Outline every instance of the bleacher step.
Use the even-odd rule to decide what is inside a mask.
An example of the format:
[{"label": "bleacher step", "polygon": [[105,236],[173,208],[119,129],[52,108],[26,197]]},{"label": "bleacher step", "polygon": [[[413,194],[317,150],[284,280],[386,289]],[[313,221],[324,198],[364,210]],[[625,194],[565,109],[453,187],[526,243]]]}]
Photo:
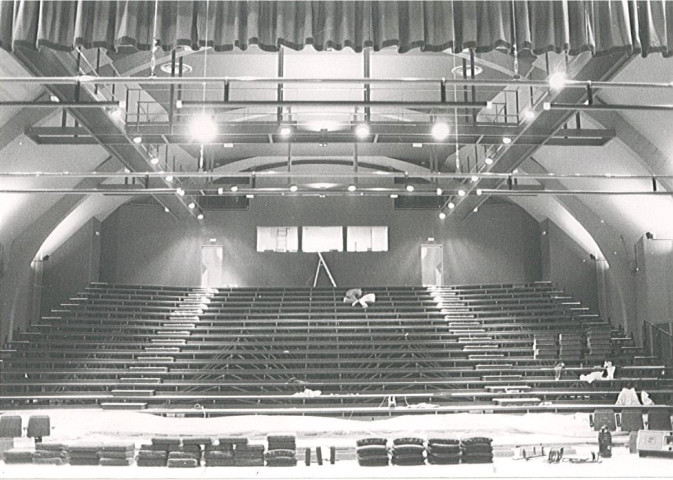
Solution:
[{"label": "bleacher step", "polygon": [[527,391],[532,388],[528,385],[489,385],[484,387],[487,391],[492,392],[507,392],[514,393],[518,392]]},{"label": "bleacher step", "polygon": [[147,409],[147,403],[143,402],[101,402],[100,405],[103,409],[131,409],[135,410],[140,409]]},{"label": "bleacher step", "polygon": [[505,357],[505,355],[503,354],[472,354],[467,357],[471,360],[480,360],[497,359],[501,359]]},{"label": "bleacher step", "polygon": [[196,329],[196,325],[193,323],[163,323],[161,328],[172,329]]},{"label": "bleacher step", "polygon": [[151,338],[150,340],[153,344],[168,345],[186,345],[187,342],[186,339],[181,339],[161,338]]},{"label": "bleacher step", "polygon": [[155,390],[145,389],[140,389],[136,390],[130,389],[112,389],[111,392],[113,396],[152,396],[155,394]]},{"label": "bleacher step", "polygon": [[514,364],[504,363],[494,363],[490,364],[477,364],[475,367],[476,370],[482,370],[489,369],[487,370],[498,369],[509,369],[513,368]]},{"label": "bleacher step", "polygon": [[178,353],[182,350],[178,347],[163,347],[145,346],[144,348],[144,352],[149,353]]},{"label": "bleacher step", "polygon": [[130,371],[139,372],[147,372],[158,373],[156,372],[167,373],[168,371],[168,367],[150,366],[130,366],[129,369]]},{"label": "bleacher step", "polygon": [[44,316],[43,315],[42,320],[62,320],[62,317],[60,316]]},{"label": "bleacher step", "polygon": [[463,351],[470,351],[493,350],[497,350],[500,348],[498,345],[478,344],[475,344],[471,345],[464,345],[463,347]]},{"label": "bleacher step", "polygon": [[506,397],[508,398],[494,398],[493,400],[496,404],[500,406],[515,405],[536,405],[540,403],[541,399],[534,397],[526,397],[512,398]]},{"label": "bleacher step", "polygon": [[172,336],[177,335],[190,336],[191,332],[187,330],[157,330],[155,334],[157,335],[161,335]]},{"label": "bleacher step", "polygon": [[503,375],[484,375],[481,377],[482,381],[492,382],[493,381],[505,381],[522,380],[523,376],[519,374],[507,374]]},{"label": "bleacher step", "polygon": [[163,363],[172,363],[175,361],[174,357],[166,356],[138,356],[136,360],[139,362]]},{"label": "bleacher step", "polygon": [[157,377],[124,377],[119,379],[120,383],[126,384],[131,383],[131,384],[135,383],[142,384],[140,383],[154,384],[158,384],[162,383],[162,379]]}]

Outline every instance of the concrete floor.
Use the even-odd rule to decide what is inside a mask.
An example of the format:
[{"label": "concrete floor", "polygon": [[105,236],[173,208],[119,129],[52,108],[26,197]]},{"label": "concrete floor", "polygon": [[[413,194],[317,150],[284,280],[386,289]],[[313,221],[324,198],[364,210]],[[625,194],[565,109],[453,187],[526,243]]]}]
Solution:
[{"label": "concrete floor", "polygon": [[[4,414],[22,415],[26,426],[28,415],[47,414],[51,417],[52,435],[44,440],[49,442],[80,443],[133,441],[138,445],[149,441],[153,435],[246,436],[253,443],[265,443],[266,434],[290,433],[297,436],[299,466],[290,468],[252,467],[201,467],[194,469],[170,469],[166,467],[105,467],[22,465],[6,465],[0,461],[0,479],[160,479],[210,478],[273,479],[371,479],[508,478],[660,478],[673,479],[673,458],[642,457],[629,453],[626,434],[617,432],[613,436],[614,443],[613,456],[598,463],[571,463],[549,464],[544,456],[528,460],[514,460],[522,446],[565,447],[568,457],[586,458],[598,450],[597,435],[589,425],[588,414],[477,414],[416,415],[394,417],[383,420],[369,420],[291,416],[251,416],[204,418],[167,418],[138,413],[92,409],[15,410]],[[472,465],[360,467],[354,459],[355,439],[380,435],[390,440],[402,436],[416,436],[424,438],[439,436],[462,438],[469,436],[487,436],[492,438],[496,457],[493,464]],[[338,446],[336,465],[304,465],[303,448],[321,446],[328,452],[331,445]],[[14,441],[17,447],[31,447],[32,439],[21,438]]]}]

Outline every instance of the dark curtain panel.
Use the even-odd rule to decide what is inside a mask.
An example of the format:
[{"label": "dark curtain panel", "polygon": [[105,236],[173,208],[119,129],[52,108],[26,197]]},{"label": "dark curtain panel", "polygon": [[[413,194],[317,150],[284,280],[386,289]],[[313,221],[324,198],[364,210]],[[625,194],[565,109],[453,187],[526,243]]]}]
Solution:
[{"label": "dark curtain panel", "polygon": [[310,44],[317,50],[350,48],[358,52],[368,46],[378,50],[393,45],[402,53],[416,48],[425,51],[461,50],[468,47],[479,52],[501,47],[511,49],[515,43],[519,51],[526,49],[538,54],[550,51],[576,53],[590,51],[597,55],[618,51],[647,54],[658,51],[670,57],[673,39],[673,2],[662,0],[617,0],[607,1],[575,0],[453,1],[449,0],[427,1],[180,1],[128,0],[106,1],[76,0],[66,1],[0,0],[0,47],[10,50],[16,46],[70,50],[77,46],[116,49],[122,45],[130,45],[142,50],[150,49],[156,37],[164,51],[184,44],[195,49],[207,44],[218,51],[247,48],[254,44],[267,51],[276,51],[281,46],[299,50]]}]

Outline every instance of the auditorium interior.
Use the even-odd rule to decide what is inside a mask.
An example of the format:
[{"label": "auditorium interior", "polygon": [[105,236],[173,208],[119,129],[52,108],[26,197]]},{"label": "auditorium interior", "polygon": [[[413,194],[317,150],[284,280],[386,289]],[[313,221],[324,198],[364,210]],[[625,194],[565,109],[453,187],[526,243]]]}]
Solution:
[{"label": "auditorium interior", "polygon": [[652,0],[332,1],[0,0],[0,477],[9,478],[670,478],[673,461],[673,136],[667,125],[673,118],[673,3]]}]

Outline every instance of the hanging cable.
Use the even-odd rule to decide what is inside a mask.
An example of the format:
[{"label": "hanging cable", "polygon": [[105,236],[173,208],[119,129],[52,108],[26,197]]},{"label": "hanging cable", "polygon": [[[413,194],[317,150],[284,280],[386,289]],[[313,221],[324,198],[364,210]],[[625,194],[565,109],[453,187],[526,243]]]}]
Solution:
[{"label": "hanging cable", "polygon": [[514,79],[520,79],[519,68],[517,37],[516,15],[515,6],[515,2],[516,1],[512,0],[511,4],[512,26],[512,53],[514,57],[513,69],[514,71]]}]

